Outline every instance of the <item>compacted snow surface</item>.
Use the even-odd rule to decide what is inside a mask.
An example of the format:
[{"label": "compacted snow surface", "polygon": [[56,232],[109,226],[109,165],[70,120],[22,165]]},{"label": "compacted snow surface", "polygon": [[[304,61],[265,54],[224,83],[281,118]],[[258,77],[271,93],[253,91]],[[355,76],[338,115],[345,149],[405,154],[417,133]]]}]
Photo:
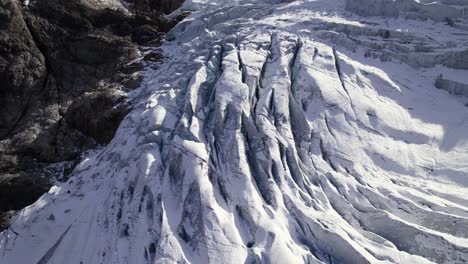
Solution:
[{"label": "compacted snow surface", "polygon": [[194,12],[168,35],[169,41],[163,45],[165,60],[159,65],[147,64],[145,84],[132,95],[136,106],[123,122],[111,144],[79,165],[69,181],[53,188],[35,203],[21,211],[14,219],[11,227],[0,234],[0,263],[348,263],[465,263],[468,259],[468,98],[446,85],[435,86],[437,77],[456,84],[460,91],[468,84],[468,33],[461,22],[452,28],[443,22],[404,17],[362,17],[345,10],[345,1],[331,0],[303,1],[261,1],[193,0],[185,3],[183,8]]}]

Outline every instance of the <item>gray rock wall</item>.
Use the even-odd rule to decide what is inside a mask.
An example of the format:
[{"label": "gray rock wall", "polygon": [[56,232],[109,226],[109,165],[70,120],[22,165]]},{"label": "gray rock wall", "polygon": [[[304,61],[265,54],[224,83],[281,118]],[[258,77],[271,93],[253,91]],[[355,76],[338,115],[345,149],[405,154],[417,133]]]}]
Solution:
[{"label": "gray rock wall", "polygon": [[[129,110],[130,105],[125,102],[126,92],[139,86],[143,76],[139,73],[143,64],[140,46],[159,46],[164,35],[174,24],[163,17],[162,13],[175,9],[181,1],[152,1],[143,6],[130,3],[129,11],[120,2],[104,4],[97,1],[63,0],[32,0],[27,7],[21,0],[0,0],[0,210],[19,209],[31,203],[50,187],[49,172],[44,170],[49,164],[66,161],[72,164],[78,161],[82,152],[99,144],[107,144],[112,138],[121,121]],[[150,58],[160,58],[153,54]]]}]

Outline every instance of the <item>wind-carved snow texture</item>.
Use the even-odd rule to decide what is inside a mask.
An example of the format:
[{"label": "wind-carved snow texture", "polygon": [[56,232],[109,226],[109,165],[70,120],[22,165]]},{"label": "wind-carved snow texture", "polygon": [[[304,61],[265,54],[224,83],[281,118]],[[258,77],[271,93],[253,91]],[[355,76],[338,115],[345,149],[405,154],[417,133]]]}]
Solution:
[{"label": "wind-carved snow texture", "polygon": [[[210,1],[191,3],[202,11],[196,12],[172,31],[174,40],[163,46],[167,59],[156,70],[148,66],[145,85],[135,100],[139,102],[125,119],[112,142],[98,154],[80,164],[68,182],[53,188],[38,201],[20,212],[9,229],[0,234],[0,263],[431,263],[463,263],[468,261],[468,109],[464,106],[466,99],[435,88],[435,79],[443,72],[444,77],[466,83],[467,70],[435,66],[428,68],[415,68],[394,59],[386,62],[365,56],[366,47],[350,50],[333,40],[320,38],[331,26],[357,24],[363,31],[382,29],[394,32],[403,22],[396,18],[388,23],[363,23],[364,19],[343,11],[343,3],[338,1],[310,1],[281,4]],[[406,34],[421,38],[438,35],[438,29],[446,32],[439,37],[467,40],[466,32],[440,23],[423,26],[425,22],[407,21]],[[350,39],[370,37],[351,32]],[[334,31],[344,35],[350,32]]]}]

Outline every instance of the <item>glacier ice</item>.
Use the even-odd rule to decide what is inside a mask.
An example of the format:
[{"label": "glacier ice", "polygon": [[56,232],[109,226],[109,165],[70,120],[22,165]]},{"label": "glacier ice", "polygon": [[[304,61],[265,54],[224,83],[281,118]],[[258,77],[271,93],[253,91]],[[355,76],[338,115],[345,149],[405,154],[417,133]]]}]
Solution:
[{"label": "glacier ice", "polygon": [[[148,66],[144,84],[134,96],[135,108],[124,120],[111,143],[101,151],[80,164],[69,181],[52,189],[16,216],[10,228],[0,234],[0,263],[162,263],[463,263],[468,261],[468,110],[465,97],[458,97],[434,86],[438,76],[461,84],[468,83],[466,61],[458,61],[457,51],[467,55],[468,31],[442,23],[400,18],[364,17],[348,13],[344,1],[248,1],[190,0],[183,6],[194,13],[170,32],[171,40],[162,46],[166,59],[157,67]],[[414,44],[433,49],[415,49]]]}]

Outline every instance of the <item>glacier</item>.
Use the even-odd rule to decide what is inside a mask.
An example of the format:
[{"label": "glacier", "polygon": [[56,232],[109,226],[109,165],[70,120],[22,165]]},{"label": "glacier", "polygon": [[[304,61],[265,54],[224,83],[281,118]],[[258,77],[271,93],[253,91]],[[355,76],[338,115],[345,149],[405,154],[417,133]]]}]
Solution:
[{"label": "glacier", "polygon": [[[311,0],[281,1],[188,0],[178,12],[193,12],[167,35],[168,41],[161,47],[165,60],[146,64],[144,85],[130,95],[134,108],[124,120],[110,144],[78,165],[69,181],[53,187],[35,203],[19,212],[9,228],[0,234],[0,263],[370,263],[468,263],[468,76],[468,3],[461,1]],[[436,6],[445,6],[457,22],[451,27],[440,18],[444,9]],[[391,16],[381,11],[384,5],[393,5]],[[367,4],[369,13],[360,12]],[[434,8],[441,11],[433,18]],[[407,8],[410,2],[419,8]]]}]

